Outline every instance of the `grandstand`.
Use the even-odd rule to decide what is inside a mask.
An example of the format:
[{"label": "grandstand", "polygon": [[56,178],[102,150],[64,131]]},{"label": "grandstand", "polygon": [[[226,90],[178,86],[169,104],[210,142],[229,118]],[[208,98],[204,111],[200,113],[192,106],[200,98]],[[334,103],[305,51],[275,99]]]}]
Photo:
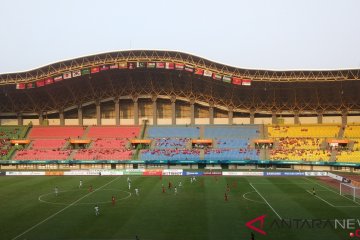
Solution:
[{"label": "grandstand", "polygon": [[[171,51],[156,51],[135,50],[100,54],[69,60],[21,73],[0,74],[0,153],[3,159],[0,168],[15,169],[26,167],[37,168],[37,162],[49,164],[55,168],[74,168],[91,167],[112,168],[163,167],[176,166],[184,168],[215,167],[241,168],[250,165],[256,167],[289,167],[308,170],[317,168],[357,170],[359,161],[360,117],[360,96],[357,91],[360,86],[359,70],[307,71],[275,71],[242,69],[229,66],[189,54]],[[209,142],[206,144],[194,144],[194,140]],[[283,161],[298,163],[294,167]]]}]

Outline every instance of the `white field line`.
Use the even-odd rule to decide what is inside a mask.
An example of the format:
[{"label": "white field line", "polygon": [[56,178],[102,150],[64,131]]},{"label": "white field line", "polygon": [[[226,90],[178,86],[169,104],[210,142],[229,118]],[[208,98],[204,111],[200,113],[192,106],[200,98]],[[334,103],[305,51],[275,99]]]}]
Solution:
[{"label": "white field line", "polygon": [[249,191],[251,192],[247,192],[243,194],[243,198],[249,201],[250,201],[261,204],[265,204],[263,201],[259,202],[261,201],[254,200],[246,197],[247,195],[248,194],[253,193],[257,193],[254,191]]},{"label": "white field line", "polygon": [[340,194],[340,193],[337,192],[332,189],[317,182],[313,180],[308,179],[310,178],[304,178],[307,180],[310,182],[311,182],[318,185],[319,186],[328,190],[336,194],[349,200],[353,203],[354,203],[360,206],[360,203],[357,202],[352,199]]},{"label": "white field line", "polygon": [[40,225],[47,221],[51,219],[60,213],[74,205],[78,202],[90,195],[94,193],[104,187],[108,185],[118,179],[120,177],[118,177],[96,189],[94,191],[87,194],[75,201],[70,204],[62,209],[55,213],[43,220],[31,227],[22,233],[11,239],[13,240],[17,239],[25,234],[29,232]]},{"label": "white field line", "polygon": [[281,221],[282,219],[281,217],[275,210],[268,202],[260,193],[252,184],[253,183],[249,183],[250,185],[259,195],[272,210],[278,217]]},{"label": "white field line", "polygon": [[315,195],[313,195],[313,193],[308,190],[305,191],[308,192],[310,194],[323,201],[332,207],[337,207],[335,206],[329,202],[319,196]]}]

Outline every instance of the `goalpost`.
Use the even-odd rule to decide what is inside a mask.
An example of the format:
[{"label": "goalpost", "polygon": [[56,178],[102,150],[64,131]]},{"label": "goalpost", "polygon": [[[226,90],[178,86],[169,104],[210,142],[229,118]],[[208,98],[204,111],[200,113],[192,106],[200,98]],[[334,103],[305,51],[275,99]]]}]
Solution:
[{"label": "goalpost", "polygon": [[360,199],[360,188],[356,186],[352,185],[348,183],[340,183],[340,195],[345,196],[350,198],[354,201],[356,201]]}]

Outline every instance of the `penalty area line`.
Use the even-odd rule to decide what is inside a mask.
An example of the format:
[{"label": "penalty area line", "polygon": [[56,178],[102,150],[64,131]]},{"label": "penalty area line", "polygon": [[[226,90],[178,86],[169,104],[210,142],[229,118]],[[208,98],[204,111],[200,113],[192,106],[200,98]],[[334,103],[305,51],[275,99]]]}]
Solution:
[{"label": "penalty area line", "polygon": [[276,211],[269,203],[260,193],[252,184],[253,183],[249,183],[250,185],[258,194],[265,202],[278,217],[281,221],[282,219],[281,217]]},{"label": "penalty area line", "polygon": [[27,229],[27,230],[13,238],[11,239],[13,240],[17,239],[25,234],[29,232],[40,225],[56,216],[57,215],[62,212],[74,205],[78,202],[92,194],[108,185],[118,179],[120,177],[118,177],[100,187],[78,199],[62,209],[55,213],[43,220],[31,227]]}]

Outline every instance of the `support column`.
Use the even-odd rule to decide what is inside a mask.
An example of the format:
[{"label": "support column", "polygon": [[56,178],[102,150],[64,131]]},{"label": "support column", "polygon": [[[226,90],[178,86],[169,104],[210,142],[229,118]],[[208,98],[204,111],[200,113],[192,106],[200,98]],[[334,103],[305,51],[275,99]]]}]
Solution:
[{"label": "support column", "polygon": [[342,124],[343,126],[347,125],[347,115],[348,113],[346,109],[342,110]]},{"label": "support column", "polygon": [[115,98],[114,100],[115,106],[115,114],[116,126],[119,126],[120,124],[120,109],[119,98]]},{"label": "support column", "polygon": [[138,98],[136,97],[137,98],[133,98],[134,104],[134,123],[135,125],[139,125],[139,117],[138,102]]},{"label": "support column", "polygon": [[209,120],[210,124],[214,124],[214,105],[212,104],[210,104],[209,111],[209,116],[210,122]]},{"label": "support column", "polygon": [[195,102],[192,98],[190,101],[190,109],[191,125],[194,125],[195,123],[195,105],[194,107]]},{"label": "support column", "polygon": [[83,118],[82,105],[80,105],[82,104],[78,105],[78,124],[81,126],[83,126]]},{"label": "support column", "polygon": [[172,121],[172,125],[176,125],[176,97],[174,96],[170,98],[171,102],[171,110],[172,114],[171,117]]},{"label": "support column", "polygon": [[41,111],[39,114],[39,125],[42,125],[44,120],[43,115],[43,114]]},{"label": "support column", "polygon": [[317,113],[317,122],[318,124],[322,124],[323,122],[323,111],[321,110],[320,109]]},{"label": "support column", "polygon": [[100,101],[96,101],[95,103],[96,107],[96,112],[97,126],[100,126],[101,124],[101,105]]},{"label": "support column", "polygon": [[229,107],[228,112],[228,124],[231,125],[233,124],[233,107]]},{"label": "support column", "polygon": [[299,111],[294,111],[294,124],[300,124],[299,115]]},{"label": "support column", "polygon": [[22,126],[23,124],[23,120],[22,113],[17,113],[17,121],[19,126]]},{"label": "support column", "polygon": [[272,110],[272,124],[277,124],[276,110]]},{"label": "support column", "polygon": [[255,109],[250,109],[250,124],[255,124]]},{"label": "support column", "polygon": [[152,110],[153,118],[153,125],[157,125],[157,100],[156,102],[157,98],[155,97],[156,96],[152,97],[152,106],[153,110],[152,108],[153,112]]},{"label": "support column", "polygon": [[65,125],[64,111],[62,110],[59,111],[60,125],[63,126]]}]

